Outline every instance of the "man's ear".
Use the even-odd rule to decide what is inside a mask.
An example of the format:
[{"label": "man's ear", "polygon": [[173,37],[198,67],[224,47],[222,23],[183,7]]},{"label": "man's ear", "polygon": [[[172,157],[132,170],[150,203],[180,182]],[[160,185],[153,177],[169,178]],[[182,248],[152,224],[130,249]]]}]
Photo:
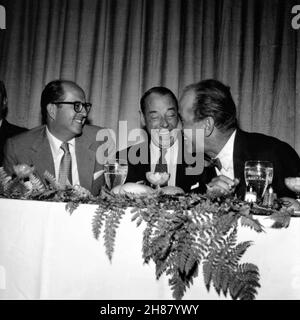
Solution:
[{"label": "man's ear", "polygon": [[142,111],[141,110],[139,111],[140,115],[140,119],[142,127],[145,127],[146,126],[146,122],[145,117]]},{"label": "man's ear", "polygon": [[50,119],[55,120],[57,111],[57,106],[55,104],[49,103],[47,106],[47,113]]},{"label": "man's ear", "polygon": [[215,123],[214,119],[211,117],[207,117],[205,120],[205,137],[209,137],[213,132],[214,131]]},{"label": "man's ear", "polygon": [[7,97],[3,97],[2,102],[2,104],[4,109],[7,108],[8,101]]}]

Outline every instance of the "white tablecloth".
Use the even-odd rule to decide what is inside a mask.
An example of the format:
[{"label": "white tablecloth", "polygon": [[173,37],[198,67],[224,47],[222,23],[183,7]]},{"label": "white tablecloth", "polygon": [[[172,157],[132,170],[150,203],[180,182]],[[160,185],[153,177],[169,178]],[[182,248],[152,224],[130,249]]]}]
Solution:
[{"label": "white tablecloth", "polygon": [[[131,214],[128,209],[122,220],[117,233],[115,251],[111,264],[105,253],[102,234],[98,242],[92,235],[92,220],[96,205],[81,205],[71,216],[65,210],[65,204],[59,203],[0,199],[0,299],[146,299],[172,299],[172,294],[168,284],[168,279],[164,277],[158,281],[155,277],[155,267],[152,262],[148,265],[143,265],[142,254],[142,225],[138,229],[131,219]],[[238,240],[254,240],[253,246],[249,248],[241,261],[257,264],[261,276],[257,299],[300,299],[300,218],[293,218],[288,229],[266,229],[266,233],[259,234],[252,230],[243,227],[239,228]],[[183,299],[226,299],[223,295],[219,297],[212,287],[208,294],[201,273],[191,288],[186,293]]]}]

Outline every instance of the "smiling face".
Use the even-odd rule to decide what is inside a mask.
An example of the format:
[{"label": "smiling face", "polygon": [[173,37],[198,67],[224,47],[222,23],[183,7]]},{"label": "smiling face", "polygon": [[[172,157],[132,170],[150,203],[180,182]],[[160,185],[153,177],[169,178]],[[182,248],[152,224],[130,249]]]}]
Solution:
[{"label": "smiling face", "polygon": [[186,148],[189,153],[196,152],[203,152],[203,139],[203,135],[200,135],[200,130],[203,134],[205,127],[205,119],[200,121],[194,122],[194,113],[193,106],[195,98],[195,92],[191,89],[183,94],[179,102],[179,112],[181,116],[182,123],[184,135],[184,139],[186,144]]},{"label": "smiling face", "polygon": [[145,113],[143,116],[145,125],[148,132],[151,136],[152,141],[156,146],[164,148],[170,147],[176,141],[178,132],[177,125],[178,127],[178,114],[177,107],[173,99],[168,95],[163,95],[156,93],[151,93],[146,99]]},{"label": "smiling face", "polygon": [[[80,113],[75,112],[73,105],[67,104],[54,104],[52,103],[48,105],[49,120],[48,125],[49,129],[53,135],[62,141],[67,141],[82,133],[82,129],[87,117],[87,113],[84,107]],[[73,85],[67,84],[63,85],[64,92],[64,96],[59,101],[73,102],[77,101],[82,102],[86,102],[85,95],[83,91],[80,87]]]}]

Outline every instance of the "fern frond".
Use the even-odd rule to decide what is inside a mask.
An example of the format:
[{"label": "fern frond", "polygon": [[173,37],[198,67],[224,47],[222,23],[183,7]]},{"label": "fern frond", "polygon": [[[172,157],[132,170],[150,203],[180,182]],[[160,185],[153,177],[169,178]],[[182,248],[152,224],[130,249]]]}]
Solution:
[{"label": "fern frond", "polygon": [[43,176],[45,180],[50,186],[52,189],[57,190],[62,190],[63,188],[56,180],[56,179],[50,172],[46,170],[43,175]]},{"label": "fern frond", "polygon": [[257,294],[257,290],[260,286],[259,281],[259,273],[258,268],[254,265],[249,263],[245,263],[238,266],[237,270],[232,276],[232,280],[229,288],[230,290],[230,294],[233,299],[247,300],[251,300],[255,299],[255,295]]},{"label": "fern frond", "polygon": [[9,176],[6,172],[3,167],[0,167],[0,194],[3,195],[4,195],[7,190],[11,180],[12,180],[11,176]]},{"label": "fern frond", "polygon": [[181,300],[186,290],[186,285],[182,278],[180,276],[179,272],[175,272],[172,277],[169,281],[169,284],[171,288],[172,292],[172,296],[177,300]]},{"label": "fern frond", "polygon": [[255,230],[256,232],[261,233],[259,232],[264,232],[263,226],[261,224],[258,220],[254,218],[250,215],[248,216],[241,216],[240,219],[241,225],[245,227],[248,227]]},{"label": "fern frond", "polygon": [[37,194],[40,193],[40,194],[45,192],[46,190],[45,186],[44,185],[38,177],[34,174],[30,174],[29,179],[30,182],[32,186],[32,192]]},{"label": "fern frond", "polygon": [[104,208],[104,211],[99,205],[97,209],[96,208],[95,214],[92,220],[92,229],[94,237],[98,240],[101,232],[102,227],[104,223],[107,213]]},{"label": "fern frond", "polygon": [[227,257],[227,263],[231,265],[233,268],[237,266],[241,258],[247,249],[252,245],[252,241],[246,241],[240,243],[233,248],[231,250],[228,254]]},{"label": "fern frond", "polygon": [[211,261],[207,260],[203,263],[203,271],[204,283],[208,291],[210,290],[210,286],[212,278],[212,275],[213,269]]},{"label": "fern frond", "polygon": [[79,207],[79,202],[71,202],[71,201],[67,203],[65,207],[65,210],[70,213],[71,216],[75,210]]},{"label": "fern frond", "polygon": [[142,251],[143,255],[144,263],[148,264],[150,260],[153,253],[151,246],[151,237],[153,230],[153,228],[149,222],[143,232],[143,238]]},{"label": "fern frond", "polygon": [[106,249],[106,253],[111,263],[114,249],[116,233],[116,231],[119,225],[121,217],[125,212],[124,210],[118,209],[111,209],[107,214],[105,222],[104,235],[104,244]]}]

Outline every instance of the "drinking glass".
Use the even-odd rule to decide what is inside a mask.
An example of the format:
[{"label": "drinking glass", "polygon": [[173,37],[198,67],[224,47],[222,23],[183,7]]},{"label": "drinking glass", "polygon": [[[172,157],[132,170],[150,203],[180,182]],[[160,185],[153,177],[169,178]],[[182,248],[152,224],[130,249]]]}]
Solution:
[{"label": "drinking glass", "polygon": [[245,162],[244,172],[246,185],[253,188],[251,189],[256,192],[258,200],[259,199],[263,197],[266,190],[269,184],[271,184],[273,179],[273,166],[272,162],[268,161],[251,160]]},{"label": "drinking glass", "polygon": [[111,162],[104,165],[104,175],[106,184],[109,190],[113,189],[114,187],[119,185],[123,185],[126,179],[128,171],[128,165],[127,161],[123,160],[116,160],[113,162]]},{"label": "drinking glass", "polygon": [[292,191],[296,193],[296,199],[299,203],[300,201],[300,177],[287,177],[289,178],[285,178],[285,183],[288,188]]}]

